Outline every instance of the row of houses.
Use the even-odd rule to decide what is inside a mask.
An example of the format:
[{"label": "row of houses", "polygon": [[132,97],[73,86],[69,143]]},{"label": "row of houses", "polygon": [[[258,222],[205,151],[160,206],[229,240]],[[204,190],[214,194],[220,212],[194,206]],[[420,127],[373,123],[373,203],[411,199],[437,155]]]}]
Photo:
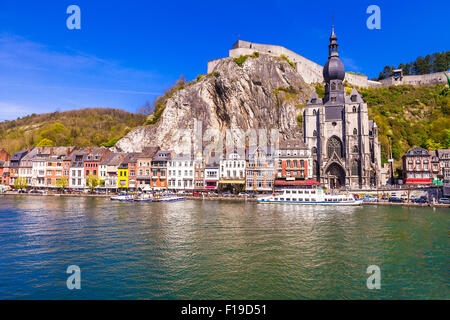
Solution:
[{"label": "row of houses", "polygon": [[231,151],[216,159],[213,153],[207,156],[186,154],[177,154],[169,150],[162,150],[156,147],[148,147],[137,153],[127,153],[115,152],[103,147],[78,149],[74,147],[36,147],[14,153],[11,157],[0,148],[0,185],[18,186],[18,180],[32,188],[56,188],[85,189],[91,186],[90,181],[96,178],[99,184],[97,188],[113,190],[142,190],[146,191],[163,189],[200,191],[205,190],[223,190],[265,192],[272,191],[275,187],[296,186],[311,186],[318,183],[312,180],[312,158],[309,149],[299,140],[282,140],[276,150],[272,147],[252,147]]},{"label": "row of houses", "polygon": [[405,184],[418,184],[422,185],[427,184],[436,184],[438,185],[446,183],[450,183],[450,149],[427,150],[420,147],[414,147],[406,152],[402,159],[402,164],[403,180]]}]

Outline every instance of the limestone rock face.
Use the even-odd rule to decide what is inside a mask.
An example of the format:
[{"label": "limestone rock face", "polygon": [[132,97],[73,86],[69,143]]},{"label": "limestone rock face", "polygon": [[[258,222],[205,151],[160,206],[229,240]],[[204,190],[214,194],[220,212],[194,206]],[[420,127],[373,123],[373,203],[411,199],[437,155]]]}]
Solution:
[{"label": "limestone rock face", "polygon": [[165,150],[173,150],[178,153],[190,151],[190,140],[195,132],[201,132],[203,137],[202,146],[209,139],[222,139],[227,129],[240,129],[241,132],[250,129],[276,130],[285,137],[293,138],[301,136],[301,128],[298,124],[297,117],[301,112],[306,101],[312,92],[312,89],[286,60],[262,54],[257,57],[249,57],[240,66],[231,58],[223,59],[217,66],[214,73],[206,75],[202,79],[186,85],[186,87],[174,93],[172,97],[167,100],[166,106],[157,124],[137,128],[131,131],[116,144],[116,149],[125,152],[140,152],[145,146],[157,146]]}]

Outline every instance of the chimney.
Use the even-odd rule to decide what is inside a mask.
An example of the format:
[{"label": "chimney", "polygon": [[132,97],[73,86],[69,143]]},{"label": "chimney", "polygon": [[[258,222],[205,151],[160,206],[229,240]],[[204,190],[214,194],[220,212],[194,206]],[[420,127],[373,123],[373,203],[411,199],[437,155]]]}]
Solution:
[{"label": "chimney", "polygon": [[121,155],[121,164],[124,160],[124,155]]},{"label": "chimney", "polygon": [[50,155],[53,155],[53,147],[50,147]]}]

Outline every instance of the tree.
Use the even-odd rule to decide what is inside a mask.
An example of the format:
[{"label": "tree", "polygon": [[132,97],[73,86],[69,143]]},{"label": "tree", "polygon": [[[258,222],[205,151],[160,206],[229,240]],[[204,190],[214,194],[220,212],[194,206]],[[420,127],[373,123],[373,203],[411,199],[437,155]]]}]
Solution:
[{"label": "tree", "polygon": [[93,192],[95,188],[99,186],[101,183],[101,181],[99,177],[91,174],[87,177],[86,178],[86,186],[90,189],[91,193]]},{"label": "tree", "polygon": [[29,187],[28,181],[27,178],[23,177],[19,177],[15,179],[14,186],[15,189],[25,189]]},{"label": "tree", "polygon": [[150,102],[148,101],[146,101],[145,104],[138,109],[138,113],[140,113],[148,116],[149,115],[153,112],[153,108]]},{"label": "tree", "polygon": [[36,146],[39,147],[50,147],[55,145],[53,141],[46,138],[42,138],[38,143]]},{"label": "tree", "polygon": [[58,179],[57,178],[56,185],[62,192],[65,188],[67,188],[69,184],[68,178],[66,177],[62,177]]}]

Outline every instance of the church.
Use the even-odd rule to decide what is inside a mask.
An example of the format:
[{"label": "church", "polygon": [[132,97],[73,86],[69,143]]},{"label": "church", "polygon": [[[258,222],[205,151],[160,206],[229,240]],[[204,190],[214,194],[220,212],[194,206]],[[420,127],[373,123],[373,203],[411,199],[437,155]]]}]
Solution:
[{"label": "church", "polygon": [[343,63],[339,58],[337,38],[333,27],[330,39],[328,60],[323,69],[323,77],[325,81],[325,94],[323,100],[315,93],[308,99],[303,115],[303,136],[305,144],[310,148],[313,159],[313,178],[324,186],[332,189],[349,188],[353,189],[377,187],[381,185],[381,159],[380,146],[378,140],[378,129],[376,123],[368,118],[368,107],[357,90],[353,89],[350,95],[346,95],[344,86],[345,70]]}]

